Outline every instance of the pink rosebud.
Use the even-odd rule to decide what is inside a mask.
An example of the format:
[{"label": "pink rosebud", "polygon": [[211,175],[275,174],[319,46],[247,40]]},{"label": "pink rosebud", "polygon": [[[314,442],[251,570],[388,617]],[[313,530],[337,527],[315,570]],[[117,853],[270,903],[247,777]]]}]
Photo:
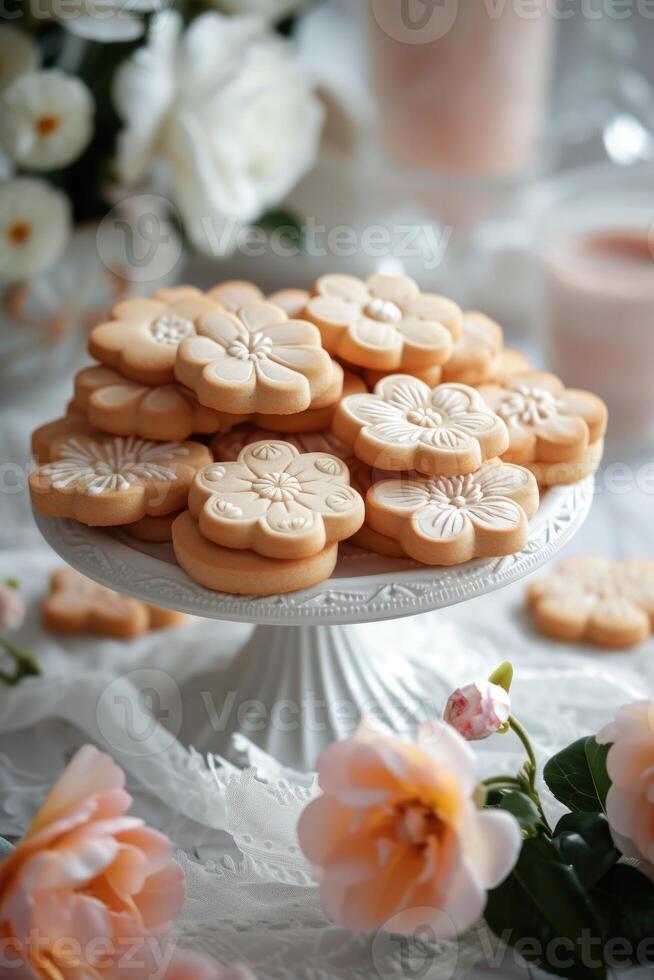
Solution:
[{"label": "pink rosebud", "polygon": [[5,585],[0,585],[0,632],[9,632],[18,629],[21,625],[25,616],[25,609],[24,604],[18,591]]},{"label": "pink rosebud", "polygon": [[444,720],[451,725],[467,740],[478,740],[486,738],[500,730],[508,721],[511,708],[510,696],[502,687],[489,681],[481,681],[472,683],[453,692],[448,701],[444,713]]}]

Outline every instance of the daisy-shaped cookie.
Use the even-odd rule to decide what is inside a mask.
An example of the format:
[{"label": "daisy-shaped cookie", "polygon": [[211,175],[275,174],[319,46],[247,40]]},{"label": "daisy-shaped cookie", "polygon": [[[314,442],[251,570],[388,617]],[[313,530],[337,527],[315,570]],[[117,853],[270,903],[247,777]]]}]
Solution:
[{"label": "daisy-shaped cookie", "polygon": [[235,425],[246,420],[247,416],[237,416],[217,412],[200,404],[194,394],[180,385],[145,386],[124,378],[115,370],[101,366],[83,369],[75,378],[75,395],[72,405],[73,410],[81,412],[92,425],[105,432],[118,435],[135,435],[147,439],[162,441],[187,439],[193,433],[206,433],[227,432]]},{"label": "daisy-shaped cookie", "polygon": [[89,353],[104,365],[115,368],[125,377],[149,385],[167,384],[174,381],[174,367],[177,348],[182,340],[195,334],[194,320],[202,313],[219,312],[223,307],[194,287],[183,286],[156,292],[152,298],[130,299],[118,303],[112,310],[112,320],[93,327],[89,339]]},{"label": "daisy-shaped cookie", "polygon": [[[210,289],[208,295],[223,305],[228,312],[236,313],[240,307],[248,303],[265,300],[264,294],[254,283],[243,280],[228,280]],[[284,288],[268,295],[267,300],[283,309],[290,319],[301,318],[310,294],[307,291],[295,288]]]},{"label": "daisy-shaped cookie", "polygon": [[603,437],[607,422],[607,410],[605,404],[596,396],[588,392],[565,388],[556,376],[545,372],[529,371],[512,376],[501,385],[481,385],[479,390],[490,408],[506,422],[509,431],[510,441],[506,458],[518,463],[526,464],[538,461],[549,462],[566,462],[579,460],[592,444]]},{"label": "daisy-shaped cookie", "polygon": [[377,383],[374,393],[354,395],[345,398],[336,409],[332,425],[334,433],[345,442],[352,446],[357,457],[372,466],[392,471],[413,470],[426,474],[455,475],[473,472],[487,459],[500,455],[508,447],[508,434],[504,422],[490,410],[479,394],[472,388],[459,384],[442,384],[432,389],[418,379],[407,375],[392,375]]},{"label": "daisy-shaped cookie", "polygon": [[28,478],[33,506],[40,512],[52,516],[73,518],[92,526],[116,526],[136,522],[148,514],[156,517],[185,507],[190,485],[196,471],[211,462],[211,454],[207,447],[195,442],[179,442],[157,443],[133,437],[126,438],[101,434],[91,436],[82,433],[63,436],[54,440],[49,451],[50,462],[37,468]]},{"label": "daisy-shaped cookie", "polygon": [[364,517],[364,504],[359,494],[350,487],[348,467],[337,457],[326,453],[300,453],[289,442],[263,441],[244,447],[236,462],[216,463],[199,472],[194,479],[189,498],[189,509],[204,537],[217,544],[231,548],[248,549],[269,558],[296,559],[316,555],[327,546],[350,536],[362,525]]},{"label": "daisy-shaped cookie", "polygon": [[245,413],[290,414],[303,411],[333,383],[334,377],[331,358],[321,345],[319,330],[311,324],[301,320],[289,320],[283,309],[266,302],[253,302],[240,307],[237,314],[222,312],[200,317],[196,323],[197,335],[182,342],[178,351],[175,371],[178,380],[194,391],[202,404],[220,411],[238,414]]},{"label": "daisy-shaped cookie", "polygon": [[461,334],[462,316],[460,308],[450,300],[438,295],[421,293],[416,283],[405,276],[372,275],[364,282],[353,276],[335,274],[321,277],[314,286],[314,294],[306,304],[304,316],[320,328],[325,348],[331,353],[355,365],[370,369],[388,371],[422,369],[433,364],[443,364],[451,355],[454,341]]},{"label": "daisy-shaped cookie", "polygon": [[634,646],[646,639],[654,626],[654,561],[634,558],[614,560],[593,556],[576,556],[563,562],[550,574],[534,580],[528,587],[528,603],[537,626],[545,633],[557,638],[572,641],[588,641],[602,647],[623,648]]},{"label": "daisy-shaped cookie", "polygon": [[404,553],[427,565],[455,565],[477,557],[498,556],[517,552],[527,543],[528,521],[537,511],[539,502],[538,486],[532,474],[524,468],[494,460],[485,464],[474,473],[463,476],[403,477],[374,483],[366,494],[366,523],[376,531],[399,542]]},{"label": "daisy-shaped cookie", "polygon": [[455,343],[452,355],[442,369],[442,381],[447,382],[459,382],[471,385],[475,385],[491,380],[493,367],[503,347],[503,330],[494,320],[481,313],[475,312],[468,312],[463,314],[463,327],[461,336]]}]

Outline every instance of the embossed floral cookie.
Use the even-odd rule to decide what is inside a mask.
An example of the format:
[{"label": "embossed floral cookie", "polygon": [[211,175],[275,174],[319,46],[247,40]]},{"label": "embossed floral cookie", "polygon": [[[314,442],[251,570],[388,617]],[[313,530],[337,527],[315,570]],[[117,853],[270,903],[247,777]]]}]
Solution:
[{"label": "embossed floral cookie", "polygon": [[455,343],[452,355],[443,366],[441,379],[445,382],[459,382],[473,386],[491,380],[493,367],[503,347],[503,332],[501,327],[489,317],[479,312],[465,312],[463,316],[462,334]]},{"label": "embossed floral cookie", "polygon": [[89,339],[89,353],[106,366],[116,368],[124,377],[149,385],[174,383],[174,367],[177,348],[182,340],[195,334],[194,320],[201,314],[222,311],[222,306],[194,287],[182,286],[176,288],[161,290],[148,299],[135,298],[122,301],[112,308],[112,320],[93,327]]},{"label": "embossed floral cookie", "polygon": [[36,510],[47,515],[73,518],[91,526],[116,526],[135,522],[147,515],[158,516],[179,510],[186,506],[189,488],[196,471],[212,461],[209,448],[194,442],[157,443],[133,437],[121,437],[80,432],[56,437],[49,447],[49,462],[37,468],[28,478],[32,503]]},{"label": "embossed floral cookie", "polygon": [[349,275],[327,275],[318,279],[303,315],[319,327],[325,348],[338,357],[367,369],[387,371],[421,369],[445,363],[452,353],[453,343],[461,334],[462,322],[461,310],[454,302],[441,296],[421,293],[415,281],[403,276],[371,275],[365,282]]},{"label": "embossed floral cookie", "polygon": [[49,462],[51,447],[62,437],[70,435],[99,435],[98,431],[88,422],[84,415],[71,406],[65,416],[43,424],[33,431],[31,438],[31,452],[35,462],[39,465]]},{"label": "embossed floral cookie", "polygon": [[324,453],[300,453],[288,442],[264,441],[252,444],[242,450],[236,462],[216,463],[196,473],[189,496],[189,510],[198,523],[200,532],[206,539],[224,547],[250,550],[260,555],[276,559],[299,559],[316,555],[331,544],[349,537],[362,525],[364,517],[363,499],[349,485],[349,469],[338,457]]},{"label": "embossed floral cookie", "polygon": [[487,459],[500,455],[508,448],[508,434],[504,422],[490,410],[476,390],[461,384],[443,384],[431,389],[418,379],[407,375],[391,375],[378,383],[371,394],[352,395],[342,400],[335,412],[332,427],[334,434],[353,447],[356,457],[372,466],[391,471],[415,470],[422,474],[457,475],[473,472]]},{"label": "embossed floral cookie", "polygon": [[528,604],[536,624],[541,631],[556,638],[571,641],[587,641],[601,647],[616,648],[629,648],[646,640],[654,627],[654,561],[636,558],[613,560],[596,556],[575,556],[562,562],[549,574],[531,581],[527,592]]},{"label": "embossed floral cookie", "polygon": [[333,384],[334,376],[331,359],[321,345],[319,330],[303,320],[290,320],[281,308],[265,301],[240,306],[237,315],[223,312],[200,317],[196,323],[197,335],[182,342],[178,351],[175,371],[178,381],[194,391],[202,404],[220,411],[238,414],[245,413],[290,414],[308,409],[313,401]]},{"label": "embossed floral cookie", "polygon": [[483,385],[478,389],[487,403],[507,424],[510,440],[505,458],[521,464],[574,462],[580,459],[592,444],[603,438],[607,422],[607,410],[605,404],[596,396],[588,392],[565,388],[556,376],[543,372],[531,371],[514,375],[502,385]]},{"label": "embossed floral cookie", "polygon": [[52,632],[67,634],[87,633],[122,639],[134,638],[148,631],[176,627],[188,621],[189,617],[184,614],[150,605],[115,592],[90,580],[71,568],[63,568],[54,572],[50,581],[50,592],[42,604],[42,616],[45,627]]},{"label": "embossed floral cookie", "polygon": [[211,434],[228,431],[235,425],[246,420],[248,416],[238,416],[221,413],[201,405],[193,393],[179,384],[150,387],[126,379],[112,369],[100,366],[83,369],[75,378],[75,394],[72,407],[86,417],[91,425],[105,432],[117,435],[134,435],[158,441],[183,440],[195,433]]},{"label": "embossed floral cookie", "polygon": [[[224,306],[229,312],[236,313],[241,306],[251,302],[261,301],[265,299],[261,289],[251,282],[243,280],[228,280],[209,290],[208,295]],[[286,288],[275,291],[267,297],[268,301],[283,309],[289,318],[293,319],[302,318],[303,311],[309,298],[309,293],[305,290],[294,288]]]},{"label": "embossed floral cookie", "polygon": [[492,459],[475,472],[464,476],[403,477],[375,482],[366,495],[366,523],[377,532],[398,542],[405,553],[416,560],[429,565],[455,565],[477,557],[500,556],[517,552],[526,544],[528,536],[528,520],[536,513],[539,503],[538,487],[532,474],[524,468]]},{"label": "embossed floral cookie", "polygon": [[351,394],[367,392],[368,388],[362,378],[348,371],[344,371],[339,362],[332,361],[335,383],[321,395],[314,399],[307,410],[289,415],[274,415],[262,413],[256,413],[249,418],[253,425],[283,434],[319,432],[330,427],[334,413],[341,399]]}]

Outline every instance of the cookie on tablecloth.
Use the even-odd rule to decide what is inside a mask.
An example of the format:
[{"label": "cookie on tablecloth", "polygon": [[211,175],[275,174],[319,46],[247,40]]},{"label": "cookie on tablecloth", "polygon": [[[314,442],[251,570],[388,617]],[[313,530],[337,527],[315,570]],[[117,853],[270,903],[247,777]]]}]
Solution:
[{"label": "cookie on tablecloth", "polygon": [[557,639],[572,641],[587,641],[601,647],[612,648],[630,648],[646,640],[654,627],[654,561],[636,558],[613,560],[596,556],[575,556],[562,562],[549,574],[535,579],[529,584],[527,592],[528,604],[535,623],[542,632]]},{"label": "cookie on tablecloth", "polygon": [[373,393],[349,396],[341,401],[334,414],[332,429],[338,437],[352,447],[356,457],[376,468],[392,471],[417,471],[424,474],[459,475],[475,471],[487,459],[500,455],[507,449],[509,441],[505,422],[492,412],[476,389],[460,384],[442,384],[432,389],[418,379],[407,375],[391,375],[378,383]]},{"label": "cookie on tablecloth", "polygon": [[491,459],[475,472],[464,476],[426,476],[411,475],[375,482],[366,494],[366,524],[379,533],[396,541],[407,555],[427,565],[456,565],[474,558],[513,554],[524,548],[528,538],[528,521],[538,511],[539,493],[535,478],[527,469]]},{"label": "cookie on tablecloth", "polygon": [[460,336],[462,327],[462,312],[455,302],[434,294],[421,293],[416,283],[406,276],[372,275],[363,281],[353,276],[334,274],[319,278],[305,307],[304,316],[319,327],[325,349],[338,358],[370,370],[385,371],[423,370],[429,366],[444,364],[451,355],[454,341]]},{"label": "cookie on tablecloth", "polygon": [[550,473],[549,464],[578,464],[576,474],[587,475],[596,457],[601,458],[601,443],[607,426],[607,409],[602,400],[589,392],[566,388],[555,375],[544,372],[531,371],[514,375],[501,385],[493,384],[479,386],[479,391],[490,408],[505,421],[509,434],[509,445],[502,457],[508,461],[538,468],[539,480],[543,485],[559,482],[571,482],[560,475],[564,472],[559,466]]},{"label": "cookie on tablecloth", "polygon": [[240,416],[217,412],[200,404],[193,393],[179,384],[162,385],[153,387],[142,385],[124,378],[115,370],[101,366],[84,368],[75,377],[75,394],[72,404],[73,410],[84,415],[91,425],[102,431],[117,435],[133,435],[157,441],[185,440],[195,433],[210,434],[229,431],[233,426],[247,420],[247,416]]},{"label": "cookie on tablecloth", "polygon": [[134,437],[111,436],[101,433],[90,435],[84,431],[72,432],[54,438],[48,449],[49,462],[38,467],[28,478],[32,503],[38,512],[51,516],[73,518],[91,526],[117,526],[141,520],[145,515],[160,516],[186,507],[189,488],[197,470],[212,462],[211,453],[207,447],[195,442],[176,442],[158,443]]},{"label": "cookie on tablecloth", "polygon": [[168,629],[182,625],[190,619],[187,615],[147,604],[136,599],[125,596],[94,582],[71,568],[62,568],[53,573],[50,580],[50,592],[42,604],[42,617],[44,625],[49,631],[65,634],[75,634],[86,633],[121,639],[134,638],[150,630]]},{"label": "cookie on tablecloth", "polygon": [[304,320],[290,320],[282,309],[266,302],[253,302],[240,307],[237,314],[222,312],[199,317],[196,323],[197,335],[183,341],[178,350],[175,371],[178,381],[195,392],[201,403],[217,410],[235,414],[260,413],[279,415],[301,412],[309,408],[314,400],[335,383],[331,357],[322,347],[318,329]]},{"label": "cookie on tablecloth", "polygon": [[194,321],[199,315],[222,311],[221,305],[194,287],[182,286],[175,288],[159,290],[150,298],[135,298],[122,301],[113,307],[111,320],[93,327],[89,339],[89,351],[92,356],[106,366],[115,368],[126,378],[148,385],[170,384],[175,381],[174,367],[177,349],[181,341],[196,334]]}]

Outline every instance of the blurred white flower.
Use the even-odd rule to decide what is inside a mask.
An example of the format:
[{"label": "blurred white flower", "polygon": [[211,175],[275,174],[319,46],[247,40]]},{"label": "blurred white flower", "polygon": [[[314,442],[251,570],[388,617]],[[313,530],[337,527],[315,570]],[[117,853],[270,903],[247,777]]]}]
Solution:
[{"label": "blurred white flower", "polygon": [[212,12],[198,16],[184,34],[180,17],[172,12],[155,19],[147,46],[137,51],[118,71],[113,95],[125,128],[119,138],[118,166],[122,179],[132,184],[152,172],[156,163],[163,162],[172,193],[192,242],[204,252],[223,253],[233,248],[235,231],[281,201],[316,161],[324,109],[293,58],[289,44],[268,33],[261,18],[228,17]]},{"label": "blurred white flower", "polygon": [[54,189],[44,181],[31,178],[17,178],[0,182],[0,278],[9,281],[32,277],[56,261],[64,250],[69,239],[71,228],[71,217],[69,201],[63,193]]},{"label": "blurred white flower", "polygon": [[143,15],[166,9],[175,0],[40,0],[40,10],[55,19],[71,33],[83,38],[103,42],[124,42],[137,39],[143,35],[145,26]]},{"label": "blurred white flower", "polygon": [[264,18],[269,22],[276,22],[289,15],[303,4],[305,0],[207,0],[207,4],[229,13],[239,15],[256,15]]},{"label": "blurred white flower", "polygon": [[7,24],[0,24],[0,92],[4,89],[16,78],[22,74],[33,71],[39,66],[39,54],[36,46],[27,34]]},{"label": "blurred white flower", "polygon": [[19,166],[35,170],[48,170],[63,167],[71,163],[84,151],[92,136],[94,103],[90,92],[86,85],[77,78],[66,75],[56,70],[33,72],[19,76],[3,93],[0,107],[4,118],[1,136],[4,151]]}]

